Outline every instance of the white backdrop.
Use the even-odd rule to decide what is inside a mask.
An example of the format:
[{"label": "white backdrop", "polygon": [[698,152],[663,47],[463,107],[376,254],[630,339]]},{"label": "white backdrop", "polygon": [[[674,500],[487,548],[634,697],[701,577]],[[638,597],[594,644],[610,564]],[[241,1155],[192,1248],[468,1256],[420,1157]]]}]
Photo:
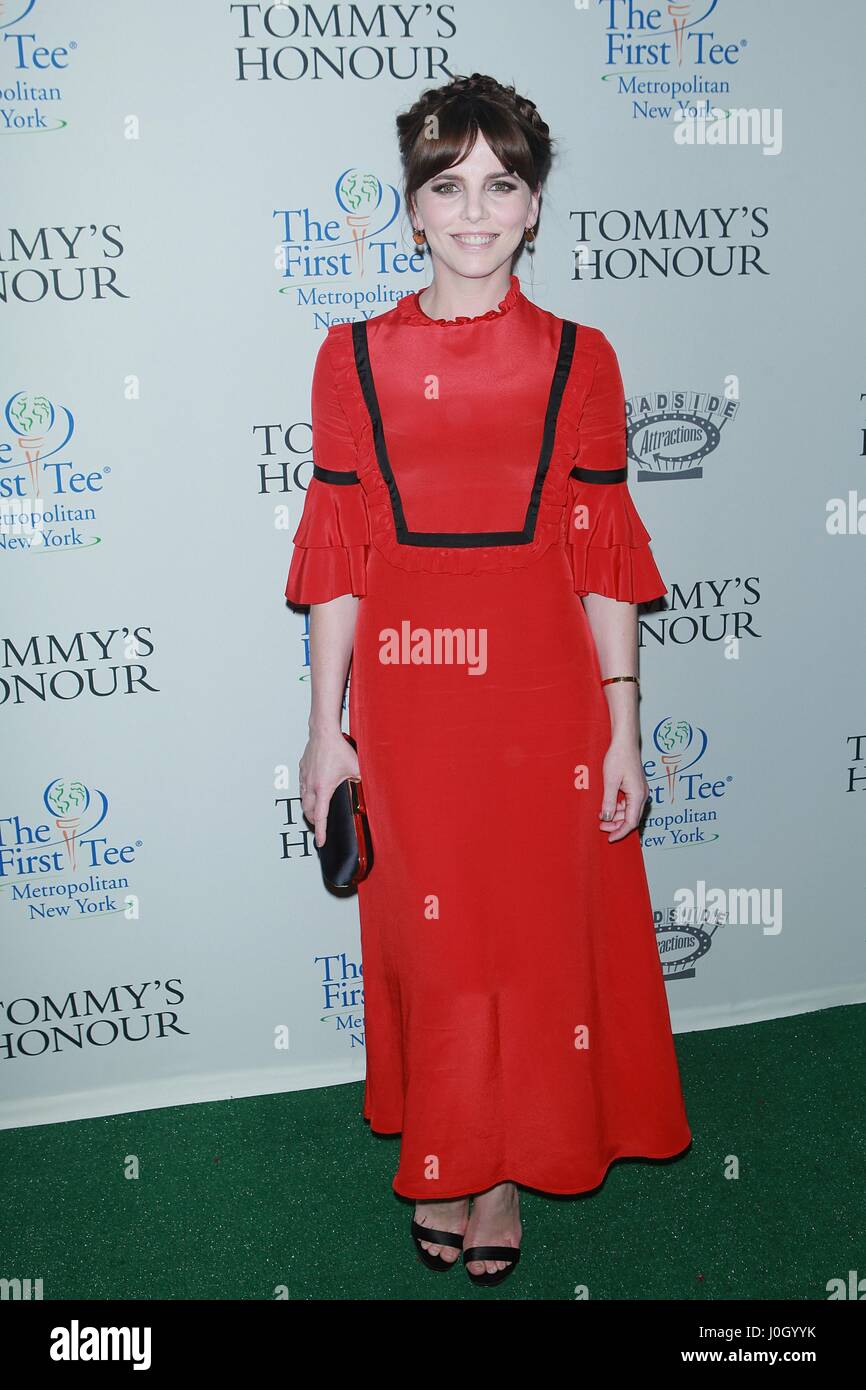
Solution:
[{"label": "white backdrop", "polygon": [[[611,4],[272,5],[156,0],[147,5],[8,0],[0,20],[0,126],[6,170],[0,269],[3,341],[0,461],[2,616],[0,1122],[4,1127],[359,1080],[365,1068],[357,902],[327,895],[296,791],[309,699],[306,622],[282,597],[310,464],[309,392],[312,364],[328,323],[380,311],[429,280],[401,204],[394,117],[427,87],[478,69],[534,98],[559,142],[535,253],[516,267],[524,292],[547,309],[603,329],[618,352],[632,413],[630,486],[670,593],[662,610],[641,615],[643,752],[656,803],[643,839],[675,1031],[713,1027],[863,1000],[863,792],[866,787],[863,618],[864,468],[862,107],[859,68],[866,14],[858,0],[836,0],[830,25],[807,0],[701,0],[657,9]],[[724,143],[683,143],[677,112],[723,111]],[[537,826],[531,807],[513,807],[513,853],[532,858]],[[752,139],[731,112],[753,108]],[[455,797],[452,834],[467,834]],[[692,894],[691,921],[671,921]]]}]

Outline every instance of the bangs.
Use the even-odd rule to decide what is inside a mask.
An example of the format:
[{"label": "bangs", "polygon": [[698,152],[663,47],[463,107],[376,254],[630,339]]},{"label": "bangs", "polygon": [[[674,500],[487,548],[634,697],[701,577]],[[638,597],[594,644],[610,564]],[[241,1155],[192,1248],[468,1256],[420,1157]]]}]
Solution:
[{"label": "bangs", "polygon": [[[510,114],[490,102],[458,95],[448,99],[434,112],[426,114],[413,143],[410,163],[411,177],[406,186],[406,193],[409,197],[432,178],[460,163],[473,149],[480,131],[505,171],[517,175],[530,186],[534,187],[535,167],[528,141]],[[438,123],[438,133],[434,136],[426,134],[432,119]]]}]

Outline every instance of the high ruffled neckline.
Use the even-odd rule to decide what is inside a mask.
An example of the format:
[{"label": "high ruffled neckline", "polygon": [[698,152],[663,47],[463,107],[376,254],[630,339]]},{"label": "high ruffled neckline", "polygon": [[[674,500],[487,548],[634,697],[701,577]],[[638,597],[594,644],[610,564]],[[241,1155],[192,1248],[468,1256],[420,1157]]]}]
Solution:
[{"label": "high ruffled neckline", "polygon": [[501,318],[518,303],[522,293],[518,277],[512,273],[508,291],[496,308],[491,309],[482,314],[472,316],[460,315],[453,319],[435,318],[427,314],[420,306],[419,297],[422,290],[415,291],[403,297],[399,302],[403,321],[424,325],[446,327],[454,327]]}]

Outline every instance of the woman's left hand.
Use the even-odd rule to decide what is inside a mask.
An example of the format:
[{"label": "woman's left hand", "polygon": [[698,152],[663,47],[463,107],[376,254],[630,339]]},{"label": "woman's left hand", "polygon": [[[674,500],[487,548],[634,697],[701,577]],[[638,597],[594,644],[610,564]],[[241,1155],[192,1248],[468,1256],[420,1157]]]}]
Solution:
[{"label": "woman's left hand", "polygon": [[625,742],[612,741],[603,762],[603,778],[604,782],[602,806],[599,816],[599,828],[609,834],[609,842],[621,839],[637,827],[650,792],[640,757],[637,740],[631,739]]}]

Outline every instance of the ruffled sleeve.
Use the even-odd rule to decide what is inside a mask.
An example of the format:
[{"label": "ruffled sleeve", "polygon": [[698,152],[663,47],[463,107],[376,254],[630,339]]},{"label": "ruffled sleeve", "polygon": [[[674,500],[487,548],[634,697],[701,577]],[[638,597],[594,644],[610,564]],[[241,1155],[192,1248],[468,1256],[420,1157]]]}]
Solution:
[{"label": "ruffled sleeve", "polygon": [[307,488],[301,520],[293,538],[293,550],[285,592],[286,598],[295,605],[322,603],[344,594],[363,596],[366,592],[366,567],[370,541],[369,521],[366,500],[357,472],[357,446],[340,400],[334,361],[336,344],[335,329],[331,328],[321,345],[315,363],[312,385],[312,427],[313,475]]},{"label": "ruffled sleeve", "polygon": [[579,422],[579,444],[574,466],[568,479],[568,499],[566,511],[567,543],[571,559],[575,590],[580,596],[594,592],[623,602],[638,603],[662,596],[667,590],[649,548],[650,537],[630,496],[627,481],[627,442],[624,392],[619,366],[613,347],[603,333],[598,330],[598,352],[592,381]]}]

